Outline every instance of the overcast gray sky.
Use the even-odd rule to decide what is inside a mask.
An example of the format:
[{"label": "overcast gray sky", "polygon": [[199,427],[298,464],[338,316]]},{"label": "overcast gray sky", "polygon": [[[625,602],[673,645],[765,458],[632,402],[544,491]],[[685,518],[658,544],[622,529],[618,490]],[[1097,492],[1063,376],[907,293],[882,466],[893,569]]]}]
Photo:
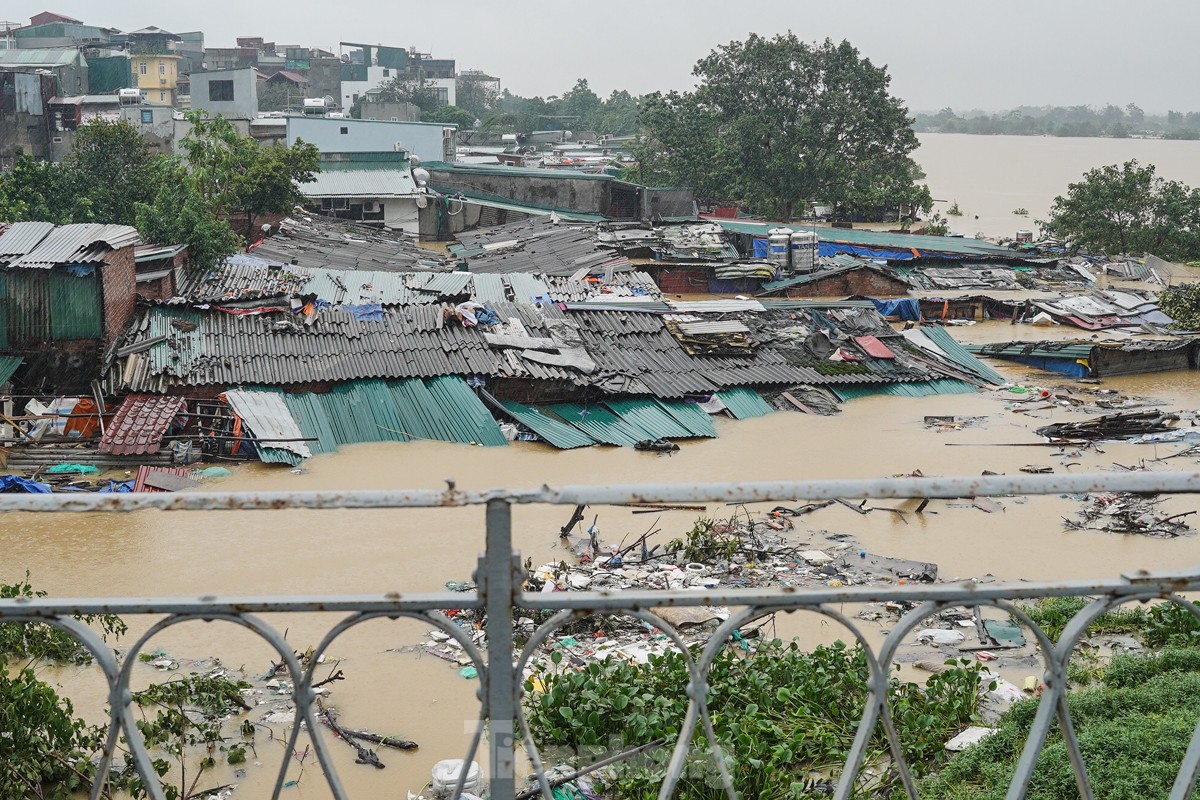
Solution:
[{"label": "overcast gray sky", "polygon": [[619,87],[635,93],[691,87],[691,66],[716,46],[755,32],[766,35],[791,29],[804,39],[847,38],[875,63],[889,65],[893,91],[914,110],[986,108],[993,111],[1019,105],[1138,104],[1150,112],[1200,109],[1200,1],[1186,0],[929,0],[907,4],[893,0],[607,0],[601,2],[503,3],[492,0],[357,0],[289,0],[267,3],[228,0],[160,5],[138,0],[46,0],[53,5],[9,0],[0,15],[21,23],[46,8],[90,23],[130,30],[154,24],[171,31],[203,30],[207,46],[232,46],[236,36],[262,36],[275,42],[333,49],[343,40],[409,47],[457,60],[460,69],[479,68],[501,77],[504,87],[523,95],[558,95],[584,76],[602,96]]}]

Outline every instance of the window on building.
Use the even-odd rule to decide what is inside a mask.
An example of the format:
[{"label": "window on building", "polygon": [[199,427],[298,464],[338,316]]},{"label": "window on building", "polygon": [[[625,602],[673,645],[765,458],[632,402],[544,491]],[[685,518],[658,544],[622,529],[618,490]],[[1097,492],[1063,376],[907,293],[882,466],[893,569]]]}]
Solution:
[{"label": "window on building", "polygon": [[144,62],[139,64],[139,75],[148,75],[148,65]]},{"label": "window on building", "polygon": [[436,100],[439,106],[445,106],[449,104],[448,88],[440,87],[435,87],[434,90]]},{"label": "window on building", "polygon": [[209,82],[209,100],[215,102],[222,101],[226,102],[234,100],[234,86],[232,80],[214,80]]},{"label": "window on building", "polygon": [[141,111],[141,120],[142,124],[153,124],[153,112],[147,109]]},{"label": "window on building", "polygon": [[166,65],[161,63],[158,66],[160,76],[165,75],[166,73]]},{"label": "window on building", "polygon": [[166,92],[161,90],[160,90],[158,94],[159,94],[159,101],[161,102],[165,102],[166,100]]},{"label": "window on building", "polygon": [[383,77],[387,78],[390,77],[390,69],[388,68],[384,68],[383,71]]},{"label": "window on building", "polygon": [[340,127],[340,134],[343,135],[347,135],[349,131],[349,128],[345,126],[341,126],[343,127]]}]

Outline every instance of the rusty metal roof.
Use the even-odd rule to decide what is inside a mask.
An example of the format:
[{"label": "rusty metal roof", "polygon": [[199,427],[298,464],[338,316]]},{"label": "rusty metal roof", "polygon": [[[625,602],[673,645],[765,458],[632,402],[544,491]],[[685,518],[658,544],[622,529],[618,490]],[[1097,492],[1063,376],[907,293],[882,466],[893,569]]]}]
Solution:
[{"label": "rusty metal roof", "polygon": [[126,397],[108,425],[99,445],[99,452],[117,455],[138,455],[158,452],[167,429],[178,413],[185,407],[184,398],[156,395],[133,394]]}]

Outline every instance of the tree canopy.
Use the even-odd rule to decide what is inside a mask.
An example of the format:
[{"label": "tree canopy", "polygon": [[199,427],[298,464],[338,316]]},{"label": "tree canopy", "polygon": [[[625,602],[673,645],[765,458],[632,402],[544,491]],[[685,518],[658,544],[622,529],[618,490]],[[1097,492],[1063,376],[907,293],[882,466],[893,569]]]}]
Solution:
[{"label": "tree canopy", "polygon": [[919,146],[905,105],[889,93],[890,78],[885,67],[875,66],[848,42],[808,44],[789,32],[769,39],[757,35],[719,47],[697,63],[692,73],[700,80],[695,92],[654,93],[642,99],[640,120],[645,133],[638,152],[645,182],[689,185],[702,195],[732,199],[757,211],[789,217],[800,204],[817,201],[833,204],[843,212],[862,212],[908,205],[927,210],[932,202],[926,187],[915,184],[923,174],[909,155]]},{"label": "tree canopy", "polygon": [[0,221],[98,222],[136,226],[145,241],[188,245],[191,261],[201,267],[212,265],[243,244],[228,222],[232,218],[245,218],[247,234],[253,232],[256,218],[265,213],[285,213],[301,200],[297,184],[312,180],[318,168],[317,148],[299,141],[294,146],[261,147],[255,139],[239,134],[228,120],[191,113],[192,130],[179,143],[182,155],[152,153],[135,127],[125,121],[92,120],[78,127],[70,155],[60,163],[39,162],[27,156],[18,157],[12,170],[0,175]]},{"label": "tree canopy", "polygon": [[1120,165],[1110,165],[1092,169],[1078,182],[1069,184],[1066,195],[1056,197],[1047,221],[1041,223],[1045,232],[1070,243],[1072,248],[1113,254],[1132,253],[1151,253],[1167,259],[1186,260],[1200,258],[1200,190],[1156,176],[1154,165],[1141,166],[1135,159]]}]

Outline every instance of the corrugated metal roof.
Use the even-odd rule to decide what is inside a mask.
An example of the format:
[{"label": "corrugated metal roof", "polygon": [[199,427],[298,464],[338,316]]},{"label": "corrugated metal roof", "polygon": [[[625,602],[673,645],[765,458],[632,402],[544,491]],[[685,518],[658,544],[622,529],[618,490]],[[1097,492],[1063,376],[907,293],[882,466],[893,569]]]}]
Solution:
[{"label": "corrugated metal roof", "polygon": [[585,432],[598,442],[622,446],[632,446],[639,441],[649,438],[648,432],[634,427],[612,412],[600,405],[586,405],[564,403],[552,405],[546,409],[565,422]]},{"label": "corrugated metal roof", "polygon": [[262,461],[270,463],[298,463],[299,459],[311,457],[312,453],[307,444],[299,440],[303,435],[284,402],[276,391],[227,390],[225,396],[231,407],[244,421],[250,432],[254,435],[256,447]]},{"label": "corrugated metal roof", "polygon": [[583,430],[564,422],[552,415],[535,408],[511,401],[500,401],[505,409],[517,420],[539,435],[543,440],[560,449],[570,449],[597,444],[597,440]]},{"label": "corrugated metal roof", "polygon": [[185,400],[179,397],[155,395],[133,394],[126,396],[106,427],[98,448],[101,453],[120,455],[135,455],[155,453],[160,450],[163,437],[171,423],[185,405]]},{"label": "corrugated metal roof", "polygon": [[300,191],[304,196],[314,198],[338,197],[355,198],[404,198],[415,197],[421,193],[408,169],[351,169],[339,170],[323,169],[312,181],[299,184]]},{"label": "corrugated metal roof", "polygon": [[9,225],[0,236],[0,262],[8,262],[19,256],[23,256],[35,249],[56,226],[49,222],[16,222]]},{"label": "corrugated metal roof", "polygon": [[666,301],[669,306],[678,313],[721,313],[744,312],[761,312],[765,310],[763,304],[757,300],[722,299],[720,300],[698,301]]},{"label": "corrugated metal roof", "polygon": [[505,276],[498,274],[474,274],[473,277],[474,298],[479,302],[486,304],[490,303],[503,302],[507,301]]},{"label": "corrugated metal roof", "polygon": [[485,406],[461,378],[446,377],[426,380],[384,381],[368,380],[339,385],[327,394],[284,394],[283,399],[306,437],[316,437],[318,441],[312,444],[314,452],[333,452],[340,445],[357,443],[424,439],[495,446],[506,445],[507,441]]},{"label": "corrugated metal roof", "polygon": [[707,414],[693,405],[691,406],[704,415],[710,432],[697,432],[702,426],[685,411],[673,407],[687,404],[672,404],[672,408],[655,400],[637,399],[625,399],[623,400],[606,400],[605,405],[627,423],[646,432],[649,439],[674,439],[716,435]]},{"label": "corrugated metal roof", "polygon": [[12,377],[15,372],[23,362],[23,358],[19,356],[0,356],[0,385],[7,383]]},{"label": "corrugated metal roof", "polygon": [[[927,251],[969,255],[1020,258],[1020,254],[1013,250],[982,240],[964,238],[894,233],[851,228],[814,227],[806,225],[801,230],[816,232],[820,241],[844,243],[870,248],[893,249],[914,249]],[[711,219],[727,231],[765,237],[771,228],[788,227],[782,223],[775,223],[744,220]]]},{"label": "corrugated metal roof", "polygon": [[136,244],[140,240],[136,228],[123,225],[109,225],[86,223],[58,226],[47,234],[36,247],[21,257],[13,259],[7,266],[13,268],[47,269],[60,264],[98,263],[103,261],[106,253],[110,250]]},{"label": "corrugated metal roof", "polygon": [[914,397],[918,398],[937,395],[974,394],[979,391],[978,387],[964,381],[953,379],[935,379],[930,381],[918,382],[878,384],[872,384],[848,386],[835,384],[828,387],[840,399],[844,401],[860,397],[879,395]]},{"label": "corrugated metal roof", "polygon": [[189,477],[191,471],[187,468],[176,468],[141,465],[138,469],[132,491],[136,493],[145,492],[154,493],[168,491],[160,488],[147,485],[146,480],[156,473],[185,477]]},{"label": "corrugated metal roof", "polygon": [[428,274],[367,270],[340,270],[302,267],[274,262],[249,254],[235,254],[208,271],[193,273],[179,291],[181,296],[195,303],[217,303],[278,298],[282,300],[310,293],[334,304],[356,305],[370,303],[400,305],[436,301],[436,298],[413,291],[407,284],[410,276]]},{"label": "corrugated metal roof", "polygon": [[1008,382],[1006,378],[976,357],[953,338],[947,330],[939,326],[933,325],[921,326],[920,330],[943,351],[950,360],[986,381],[995,385],[1002,385]]},{"label": "corrugated metal roof", "polygon": [[431,292],[443,296],[452,296],[462,294],[467,291],[467,287],[473,282],[471,273],[463,271],[431,274],[421,289],[424,292]]},{"label": "corrugated metal roof", "polygon": [[280,222],[279,233],[264,240],[253,249],[256,255],[283,263],[296,262],[297,266],[348,269],[368,269],[388,271],[445,268],[449,261],[444,254],[423,248],[399,232],[385,231],[346,221],[313,215],[299,219],[286,218]]},{"label": "corrugated metal roof", "polygon": [[72,64],[78,59],[86,64],[79,50],[74,48],[13,48],[5,50],[0,50],[0,66],[41,66],[54,67]]},{"label": "corrugated metal roof", "polygon": [[724,404],[734,418],[740,420],[763,416],[775,410],[755,391],[740,387],[736,387],[720,392],[716,395]]}]

